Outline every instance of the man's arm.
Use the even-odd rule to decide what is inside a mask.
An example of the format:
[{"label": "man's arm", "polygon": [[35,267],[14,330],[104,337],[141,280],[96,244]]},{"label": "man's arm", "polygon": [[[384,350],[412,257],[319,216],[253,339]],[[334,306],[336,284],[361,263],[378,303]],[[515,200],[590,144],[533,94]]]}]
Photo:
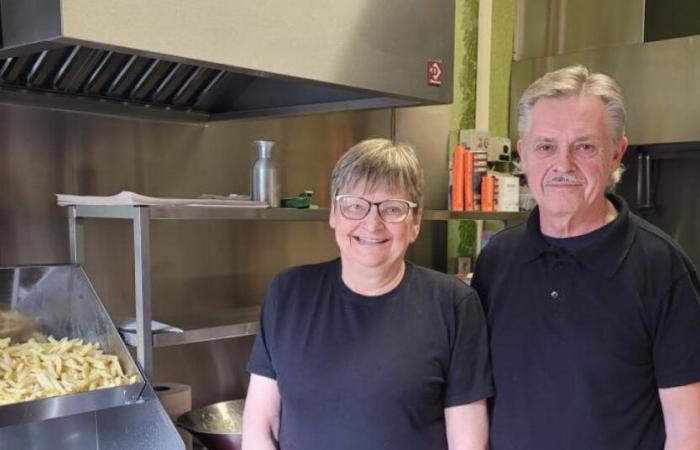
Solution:
[{"label": "man's arm", "polygon": [[467,404],[445,408],[446,431],[449,450],[484,450],[488,448],[488,420],[486,402],[484,399]]},{"label": "man's arm", "polygon": [[274,450],[278,449],[279,422],[281,406],[281,398],[276,380],[251,373],[243,419],[243,428],[242,445],[244,450]]},{"label": "man's arm", "polygon": [[659,394],[663,411],[666,434],[665,450],[700,450],[700,382],[677,387],[659,389]]}]

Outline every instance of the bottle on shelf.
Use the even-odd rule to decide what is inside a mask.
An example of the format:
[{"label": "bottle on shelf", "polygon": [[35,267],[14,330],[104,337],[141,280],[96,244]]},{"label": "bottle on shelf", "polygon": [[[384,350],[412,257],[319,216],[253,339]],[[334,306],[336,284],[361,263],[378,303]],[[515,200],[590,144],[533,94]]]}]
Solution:
[{"label": "bottle on shelf", "polygon": [[280,207],[280,171],[277,163],[273,157],[272,150],[276,143],[274,141],[256,140],[253,143],[257,151],[257,159],[252,167],[251,182],[251,192],[252,200],[266,202],[272,207]]}]

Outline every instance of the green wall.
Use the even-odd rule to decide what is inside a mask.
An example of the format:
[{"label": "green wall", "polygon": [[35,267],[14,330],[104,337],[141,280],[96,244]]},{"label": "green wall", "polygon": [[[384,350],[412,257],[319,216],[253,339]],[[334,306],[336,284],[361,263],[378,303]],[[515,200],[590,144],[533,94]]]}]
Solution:
[{"label": "green wall", "polygon": [[[475,128],[476,92],[476,76],[478,37],[478,0],[455,0],[455,39],[453,104],[450,127],[449,146],[446,152],[449,158],[452,150],[457,143],[459,129]],[[493,136],[508,136],[509,106],[509,90],[513,45],[514,19],[514,0],[493,0],[492,11],[491,71],[489,96],[489,130]],[[458,256],[474,256],[464,252],[472,252],[473,243],[461,242],[466,236],[474,236],[477,225],[472,222],[468,224],[464,220],[460,228],[460,221],[449,221],[447,225],[447,272],[456,273]]]},{"label": "green wall", "polygon": [[493,0],[492,13],[491,66],[490,89],[489,130],[493,136],[507,137],[509,130],[510,75],[513,51],[513,39],[515,15],[515,9],[514,0]]}]

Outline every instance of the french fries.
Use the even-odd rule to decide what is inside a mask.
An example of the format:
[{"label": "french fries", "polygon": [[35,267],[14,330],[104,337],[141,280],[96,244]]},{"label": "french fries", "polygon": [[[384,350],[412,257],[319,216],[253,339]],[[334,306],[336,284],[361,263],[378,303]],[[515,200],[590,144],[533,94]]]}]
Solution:
[{"label": "french fries", "polygon": [[11,344],[11,338],[0,339],[0,405],[26,401],[55,396],[123,385],[133,384],[137,380],[135,375],[129,376],[125,375],[116,356],[103,353],[98,343],[86,343],[80,339],[70,339],[64,338],[57,340],[50,336],[47,342],[37,342],[34,338],[23,343]]}]

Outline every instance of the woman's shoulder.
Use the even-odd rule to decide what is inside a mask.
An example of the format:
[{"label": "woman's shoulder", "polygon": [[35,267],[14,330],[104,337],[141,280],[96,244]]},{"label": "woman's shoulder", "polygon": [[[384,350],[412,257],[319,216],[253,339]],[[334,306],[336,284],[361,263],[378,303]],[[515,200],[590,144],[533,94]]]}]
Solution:
[{"label": "woman's shoulder", "polygon": [[456,299],[470,298],[476,295],[474,289],[453,275],[448,274],[426,267],[413,264],[413,281],[423,285],[431,289],[436,289],[440,291],[445,291],[452,292]]},{"label": "woman's shoulder", "polygon": [[313,281],[323,279],[329,276],[333,277],[337,273],[339,266],[339,262],[338,258],[333,260],[316,263],[294,266],[283,269],[275,276],[274,283],[286,283],[302,281]]}]

